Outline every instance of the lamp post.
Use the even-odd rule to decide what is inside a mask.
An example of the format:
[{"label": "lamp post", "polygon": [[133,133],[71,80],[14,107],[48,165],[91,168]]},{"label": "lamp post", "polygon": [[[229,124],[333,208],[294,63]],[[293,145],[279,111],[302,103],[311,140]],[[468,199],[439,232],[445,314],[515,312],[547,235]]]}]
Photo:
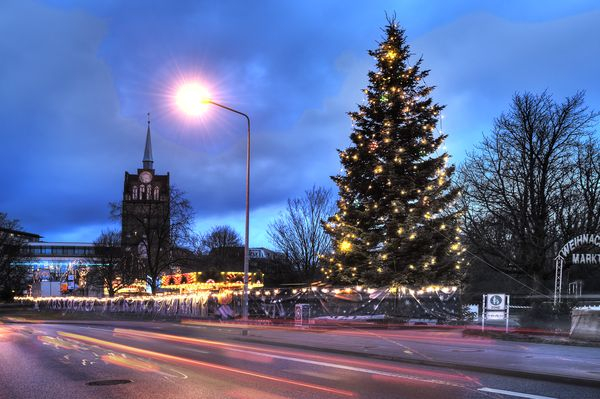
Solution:
[{"label": "lamp post", "polygon": [[242,319],[247,322],[248,318],[248,291],[249,269],[249,209],[250,173],[250,127],[251,125],[249,116],[247,114],[224,105],[205,98],[204,103],[211,104],[237,114],[246,118],[247,124],[247,138],[246,161],[246,178],[245,201],[245,226],[244,249],[244,283],[242,309]]},{"label": "lamp post", "polygon": [[[249,210],[250,172],[250,130],[251,125],[249,116],[242,112],[211,100],[209,95],[205,88],[197,82],[190,82],[180,87],[176,96],[176,102],[179,107],[187,113],[193,115],[197,116],[203,113],[203,105],[211,104],[244,117],[247,122],[247,139],[246,162],[246,178],[245,201],[245,226],[244,249],[244,282],[242,312],[242,317],[244,321],[248,321],[248,291],[249,269]],[[248,331],[244,329],[244,334]]]}]

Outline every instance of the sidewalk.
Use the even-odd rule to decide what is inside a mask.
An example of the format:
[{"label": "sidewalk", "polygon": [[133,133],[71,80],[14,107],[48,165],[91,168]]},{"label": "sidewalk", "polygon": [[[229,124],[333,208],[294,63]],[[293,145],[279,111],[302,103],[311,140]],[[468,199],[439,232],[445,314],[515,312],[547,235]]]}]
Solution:
[{"label": "sidewalk", "polygon": [[503,330],[489,331],[482,332],[480,328],[469,328],[464,331],[464,336],[475,336],[486,337],[498,340],[502,340],[531,343],[540,343],[558,345],[578,346],[600,348],[600,341],[594,341],[572,338],[568,332],[560,332],[554,333],[550,332],[536,331],[531,332],[527,331],[511,331],[506,334]]}]

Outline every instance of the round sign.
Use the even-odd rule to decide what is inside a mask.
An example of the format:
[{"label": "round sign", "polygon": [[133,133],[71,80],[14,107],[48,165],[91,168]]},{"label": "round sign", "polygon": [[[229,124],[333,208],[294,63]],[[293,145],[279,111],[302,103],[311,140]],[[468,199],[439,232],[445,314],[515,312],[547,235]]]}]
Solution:
[{"label": "round sign", "polygon": [[492,311],[501,311],[506,309],[507,298],[506,294],[498,294],[492,293],[487,295],[487,297],[485,305],[486,309]]},{"label": "round sign", "polygon": [[495,306],[501,305],[503,301],[502,297],[499,295],[492,295],[490,299],[490,303]]}]

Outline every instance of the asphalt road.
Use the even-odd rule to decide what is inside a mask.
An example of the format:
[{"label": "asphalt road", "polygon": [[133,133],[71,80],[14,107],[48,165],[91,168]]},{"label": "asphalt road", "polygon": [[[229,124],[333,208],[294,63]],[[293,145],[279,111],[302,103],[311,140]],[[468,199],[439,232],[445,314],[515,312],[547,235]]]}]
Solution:
[{"label": "asphalt road", "polygon": [[118,325],[32,324],[0,324],[0,399],[107,398],[245,398],[268,399],[295,398],[412,398],[416,399],[465,398],[528,398],[532,399],[559,398],[596,399],[600,397],[600,388],[596,388],[480,373],[438,368],[352,356],[250,343],[232,339],[232,332],[199,326],[178,326],[156,323],[122,323]]}]

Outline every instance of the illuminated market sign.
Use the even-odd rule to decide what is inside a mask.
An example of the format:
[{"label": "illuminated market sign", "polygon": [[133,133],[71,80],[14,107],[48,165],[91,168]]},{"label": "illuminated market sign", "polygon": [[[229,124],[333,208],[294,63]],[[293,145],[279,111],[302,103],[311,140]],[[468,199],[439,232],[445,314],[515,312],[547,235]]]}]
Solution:
[{"label": "illuminated market sign", "polygon": [[600,234],[582,234],[571,239],[564,245],[555,258],[555,278],[554,301],[554,305],[557,305],[561,300],[563,280],[563,271],[564,263],[570,253],[572,255],[572,265],[585,264],[600,264],[600,254],[590,254],[572,253],[574,249],[583,246],[588,246],[593,245],[600,248]]},{"label": "illuminated market sign", "polygon": [[[594,245],[600,248],[600,234],[583,234],[569,240],[563,247],[559,253],[559,256],[565,259],[574,249],[583,245]],[[600,263],[600,254],[582,254],[572,253],[572,260],[573,264],[596,264]]]},{"label": "illuminated market sign", "polygon": [[573,254],[572,255],[572,263],[575,264],[600,264],[600,254],[579,254],[575,253]]}]

